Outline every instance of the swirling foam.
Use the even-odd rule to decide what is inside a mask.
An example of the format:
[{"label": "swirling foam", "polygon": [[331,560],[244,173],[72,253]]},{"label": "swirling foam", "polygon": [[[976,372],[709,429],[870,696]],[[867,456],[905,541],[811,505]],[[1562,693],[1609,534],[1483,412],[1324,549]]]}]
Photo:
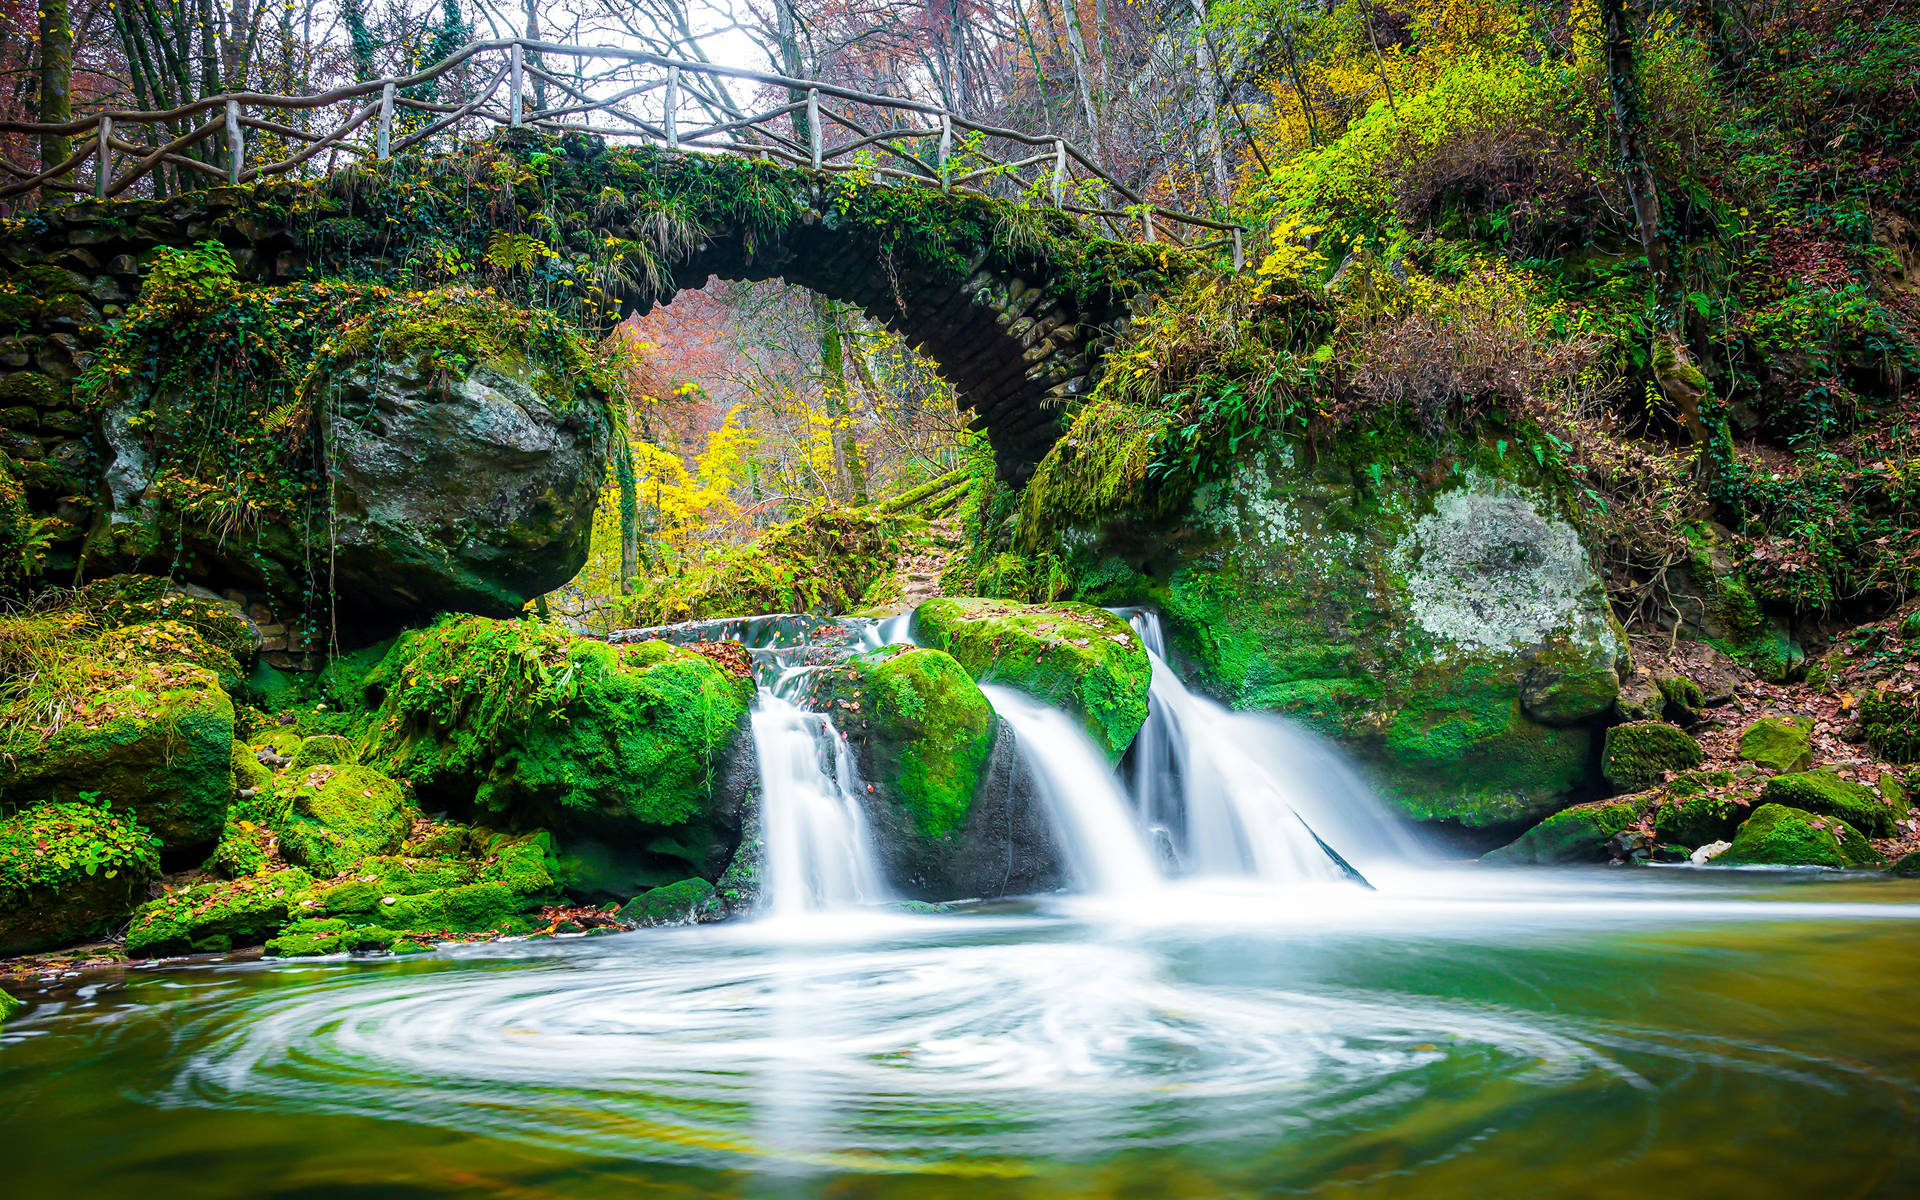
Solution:
[{"label": "swirling foam", "polygon": [[1137,944],[1084,939],[775,947],[692,931],[533,948],[399,969],[342,964],[301,985],[252,990],[197,1006],[178,1043],[195,1049],[165,1101],[382,1115],[588,1152],[724,1165],[761,1161],[904,1169],[937,1161],[1085,1158],[1115,1148],[1261,1137],[1416,1101],[1440,1074],[1448,1085],[1564,1084],[1589,1072],[1632,1080],[1630,1072],[1580,1040],[1528,1018],[1428,1000],[1203,984],[1180,978],[1167,955]]}]

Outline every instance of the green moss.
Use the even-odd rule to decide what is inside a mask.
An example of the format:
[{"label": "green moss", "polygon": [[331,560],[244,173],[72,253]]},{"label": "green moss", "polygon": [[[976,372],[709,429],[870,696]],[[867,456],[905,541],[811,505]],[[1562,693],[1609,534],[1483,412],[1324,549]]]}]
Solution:
[{"label": "green moss", "polygon": [[519,835],[499,835],[490,840],[482,878],[504,883],[519,894],[529,896],[547,893],[556,886],[557,867],[550,835],[544,832]]},{"label": "green moss", "polygon": [[1705,758],[1698,742],[1678,728],[1657,722],[1613,726],[1607,731],[1603,751],[1602,772],[1610,783],[1621,792],[1638,792],[1659,783],[1667,773],[1686,770],[1698,766]]},{"label": "green moss", "polygon": [[1828,770],[1778,775],[1769,781],[1763,794],[1765,802],[1838,818],[1871,836],[1886,837],[1893,833],[1895,819],[1904,814],[1905,805],[1884,800],[1868,787],[1843,779]]},{"label": "green moss", "polygon": [[26,1007],[24,1002],[3,991],[0,991],[0,1027],[4,1027],[5,1023]]},{"label": "green moss", "polygon": [[0,820],[0,956],[29,953],[95,935],[126,913],[160,869],[156,842],[147,830],[99,800],[41,805]]},{"label": "green moss", "polygon": [[486,291],[452,288],[398,295],[347,321],[323,347],[312,372],[338,374],[368,361],[401,360],[420,364],[444,378],[462,376],[483,365],[509,377],[526,377],[537,394],[559,411],[604,402],[620,385],[610,366],[576,328],[548,308],[520,305]]},{"label": "green moss", "polygon": [[428,826],[416,822],[415,831],[403,847],[403,852],[409,855],[424,858],[448,858],[459,857],[467,852],[474,833],[467,826],[451,823],[434,823]]},{"label": "green moss", "polygon": [[1692,771],[1675,777],[1652,803],[1651,811],[1653,829],[1657,839],[1693,848],[1730,837],[1750,812],[1748,804],[1722,794],[1722,790],[1735,781],[1734,774],[1724,771]]},{"label": "green moss", "polygon": [[405,793],[398,783],[369,767],[351,765],[317,767],[297,777],[290,774],[281,786],[289,807],[281,829],[281,849],[289,860],[309,867],[322,878],[332,878],[364,856],[386,854],[398,849],[412,823]]},{"label": "green moss", "polygon": [[163,578],[141,575],[116,575],[84,584],[75,594],[75,606],[92,614],[107,629],[160,622],[186,626],[212,647],[225,652],[235,663],[249,663],[253,659],[255,636],[250,623],[229,603],[182,590]]},{"label": "green moss", "polygon": [[1869,746],[1889,761],[1903,764],[1920,761],[1920,694],[1901,693],[1891,688],[1880,688],[1868,694],[1862,701],[1860,717],[1863,731]]},{"label": "green moss", "polygon": [[951,656],[939,650],[917,649],[857,661],[851,668],[862,676],[862,704],[874,742],[870,757],[895,766],[883,779],[870,779],[906,810],[915,833],[928,838],[942,838],[965,822],[990,751],[994,725],[994,712],[966,670]]},{"label": "green moss", "polygon": [[568,636],[536,624],[462,617],[399,642],[379,672],[391,682],[369,738],[367,761],[387,766],[429,796],[457,804],[471,800],[486,811],[511,815],[523,824],[613,832],[642,845],[664,837],[691,849],[674,853],[695,873],[707,868],[705,848],[714,842],[713,785],[718,763],[741,727],[752,693],[752,681],[695,652],[655,641],[620,647]]},{"label": "green moss", "polygon": [[1739,829],[1730,848],[1712,861],[1720,865],[1810,865],[1840,868],[1880,866],[1885,861],[1858,830],[1839,818],[1817,815],[1776,803],[1766,803],[1757,808]]},{"label": "green moss", "polygon": [[1896,877],[1909,879],[1920,878],[1920,850],[1916,850],[1907,853],[1894,861],[1888,869],[1889,874]]},{"label": "green moss", "polygon": [[1635,805],[1621,801],[1603,801],[1574,806],[1549,816],[1512,843],[1484,856],[1483,861],[1511,865],[1604,862],[1611,858],[1607,844],[1617,834],[1634,826],[1639,818]]},{"label": "green moss", "polygon": [[304,738],[292,756],[292,761],[286,769],[289,774],[300,775],[316,766],[354,763],[357,757],[357,748],[351,740],[343,736],[322,734]]},{"label": "green moss", "polygon": [[231,880],[260,873],[272,866],[278,843],[277,835],[270,829],[256,824],[250,820],[229,820],[219,841],[205,864],[205,868]]},{"label": "green moss", "polygon": [[647,926],[686,924],[694,920],[714,894],[714,885],[705,880],[696,877],[649,890],[620,909],[620,919],[629,924]]},{"label": "green moss", "polygon": [[1703,693],[1699,686],[1691,680],[1683,677],[1663,677],[1655,681],[1665,703],[1668,718],[1689,722],[1697,720],[1705,706]]},{"label": "green moss", "polygon": [[665,576],[643,581],[622,614],[625,624],[647,626],[708,618],[790,612],[836,615],[859,608],[876,582],[891,569],[903,550],[902,534],[912,522],[877,509],[833,507],[819,504],[793,520],[771,528],[747,546],[716,551]]},{"label": "green moss", "polygon": [[272,957],[312,957],[342,953],[382,951],[391,948],[403,935],[377,925],[356,927],[339,920],[314,919],[295,922],[265,944],[265,953]]},{"label": "green moss", "polygon": [[1119,760],[1145,720],[1151,671],[1144,648],[1125,621],[1100,609],[1081,604],[1024,605],[1007,601],[975,598],[941,598],[927,601],[915,612],[915,635],[929,647],[946,651],[977,681],[1013,687],[1048,704],[1073,712],[1111,760]]},{"label": "green moss", "polygon": [[10,767],[0,763],[0,783],[10,804],[19,806],[75,799],[88,793],[127,808],[171,850],[210,846],[219,836],[234,788],[231,761],[234,726],[234,707],[209,672],[185,663],[169,665],[143,663],[136,659],[113,677],[118,686],[86,698],[70,719],[36,747],[19,754]]},{"label": "green moss", "polygon": [[303,892],[313,884],[312,876],[304,870],[291,868],[227,882],[198,885],[150,902],[135,913],[127,934],[127,951],[135,956],[226,951],[238,945],[259,944],[285,924]]},{"label": "green moss", "polygon": [[247,790],[259,790],[267,787],[273,782],[274,774],[258,760],[256,749],[244,742],[236,740],[232,743],[229,758],[236,792]]},{"label": "green moss", "polygon": [[468,933],[495,932],[505,934],[524,932],[530,927],[521,915],[537,905],[502,882],[486,882],[439,890],[415,896],[399,897],[392,905],[383,905],[380,913],[383,923],[391,928],[432,933]]},{"label": "green moss", "polygon": [[1738,757],[1779,773],[1805,771],[1812,763],[1810,736],[1813,723],[1810,717],[1763,717],[1753,723],[1741,734],[1738,744]]}]

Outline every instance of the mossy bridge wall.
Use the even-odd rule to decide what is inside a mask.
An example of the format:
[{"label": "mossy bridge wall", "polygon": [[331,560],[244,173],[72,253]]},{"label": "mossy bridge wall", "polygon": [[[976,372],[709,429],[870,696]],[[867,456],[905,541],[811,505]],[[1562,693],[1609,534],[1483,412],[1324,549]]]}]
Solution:
[{"label": "mossy bridge wall", "polygon": [[[465,254],[508,292],[533,293],[525,272],[489,267],[487,249],[503,235],[530,231],[550,259],[545,297],[562,276],[596,297],[573,314],[602,329],[717,277],[734,280],[782,279],[860,308],[935,359],[994,446],[1003,478],[1021,481],[1060,435],[1063,407],[1094,385],[1120,323],[1167,279],[1177,251],[1105,240],[1061,216],[979,196],[829,178],[768,163],[522,141],[461,158],[338,173],[316,184],[277,183],[208,189],[172,199],[77,203],[0,222],[0,322],[0,450],[12,459],[34,512],[60,518],[46,566],[55,579],[76,553],[101,460],[88,415],[75,402],[73,385],[112,321],[137,299],[145,268],[158,250],[218,241],[228,248],[242,277],[264,285],[338,274],[418,287],[436,282],[420,266],[423,239]],[[640,247],[652,269],[609,269],[600,246]]]}]

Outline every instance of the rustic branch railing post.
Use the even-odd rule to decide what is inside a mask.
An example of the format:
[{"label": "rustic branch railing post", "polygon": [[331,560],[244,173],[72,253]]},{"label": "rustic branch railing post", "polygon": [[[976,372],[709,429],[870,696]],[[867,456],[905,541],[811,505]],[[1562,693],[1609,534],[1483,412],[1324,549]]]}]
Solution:
[{"label": "rustic branch railing post", "polygon": [[818,88],[809,88],[806,109],[809,131],[809,142],[813,169],[817,172],[822,168],[823,158],[822,132],[820,125],[819,94]]},{"label": "rustic branch railing post", "polygon": [[671,150],[677,151],[679,147],[677,112],[679,103],[680,71],[678,65],[669,65],[665,95],[664,124],[668,145]]},{"label": "rustic branch railing post", "polygon": [[948,176],[952,142],[951,116],[943,111],[940,116],[940,134],[938,148],[937,163],[942,191],[949,190]]},{"label": "rustic branch railing post", "polygon": [[[326,154],[325,174],[372,151],[380,162],[405,153],[473,116],[497,126],[660,139],[673,151],[685,153],[679,115],[688,71],[699,79],[744,80],[784,91],[789,102],[757,116],[743,116],[694,86],[697,113],[711,111],[720,122],[693,130],[687,145],[824,173],[867,168],[848,159],[870,144],[900,165],[868,164],[876,177],[910,186],[938,185],[942,192],[995,193],[995,181],[1010,173],[1028,196],[1048,186],[1054,207],[1124,238],[1136,213],[1148,241],[1161,241],[1156,216],[1168,219],[1170,241],[1231,251],[1236,270],[1245,269],[1247,250],[1244,226],[1153,206],[1062,135],[984,125],[925,102],[706,62],[694,62],[621,47],[585,47],[512,37],[475,41],[412,75],[352,83],[316,94],[288,96],[241,92],[209,96],[168,112],[104,112],[56,125],[0,120],[0,134],[77,139],[74,153],[35,172],[1,159],[0,200],[45,189],[83,194],[89,160],[95,173],[92,192],[102,200],[119,195],[143,178],[162,196],[189,171],[232,183],[284,174]],[[505,50],[509,57],[465,103],[443,104],[420,97],[422,87],[476,58]],[[617,93],[588,94],[589,77],[581,68],[576,89],[548,74],[540,63],[554,54],[623,64],[593,76],[591,82],[616,81]],[[625,100],[660,90],[665,70],[665,103],[659,124],[624,107]],[[555,81],[578,102],[551,109],[525,103],[529,72],[539,96]],[[313,134],[316,113],[345,100],[354,104],[344,123],[327,134]],[[249,167],[245,135],[248,125],[277,136],[264,144],[268,153]],[[115,130],[128,125],[151,127],[159,136],[153,147],[118,138]],[[826,147],[824,124],[829,119],[851,131],[855,139]],[[863,106],[880,111],[882,122],[870,131],[853,115]],[[273,157],[281,135],[309,143]],[[1028,150],[997,158],[991,148],[1004,142]],[[505,112],[493,106],[503,79],[510,87]],[[937,137],[935,163],[927,162],[925,142]],[[376,132],[370,148],[361,129],[370,123]],[[402,136],[395,140],[396,109],[402,110]],[[639,81],[626,87],[622,76],[635,70]],[[804,145],[798,134],[798,120],[808,121]],[[603,128],[607,117],[628,127]],[[956,122],[966,146],[955,144]],[[963,150],[979,160],[962,164]]]},{"label": "rustic branch railing post", "polygon": [[95,159],[96,165],[95,195],[97,199],[105,200],[112,173],[112,153],[111,144],[113,121],[110,115],[102,112],[98,122]]},{"label": "rustic branch railing post", "polygon": [[395,84],[390,81],[382,86],[376,138],[376,158],[383,161],[390,157],[391,138],[395,91]]},{"label": "rustic branch railing post", "polygon": [[523,47],[519,41],[514,41],[510,48],[510,82],[509,109],[510,127],[517,128],[522,126],[522,93],[524,66]]},{"label": "rustic branch railing post", "polygon": [[230,99],[226,102],[225,110],[228,168],[228,181],[230,185],[238,185],[244,168],[244,144],[242,127],[240,121],[240,106],[238,101]]}]

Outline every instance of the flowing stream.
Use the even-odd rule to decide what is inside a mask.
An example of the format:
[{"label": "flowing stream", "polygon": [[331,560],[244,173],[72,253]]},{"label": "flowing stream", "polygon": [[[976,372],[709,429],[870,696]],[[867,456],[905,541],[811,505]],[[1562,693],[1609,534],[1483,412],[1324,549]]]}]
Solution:
[{"label": "flowing stream", "polygon": [[1227,712],[1180,683],[1151,614],[1128,614],[1153,652],[1152,708],[1125,786],[1075,720],[1015,692],[986,688],[1033,774],[1073,876],[1072,893],[905,912],[885,899],[847,740],[804,700],[823,649],[903,641],[906,627],[764,619],[688,628],[688,640],[730,637],[749,645],[761,688],[751,720],[762,773],[765,921],[446,948],[414,958],[140,965],[17,990],[30,1005],[0,1031],[0,1139],[18,1195],[316,1196],[1055,1198],[1335,1196],[1408,1200],[1494,1196],[1902,1196],[1920,1193],[1920,882],[1805,872],[1692,869],[1494,870],[1427,860],[1381,812],[1335,751],[1279,723]]}]

